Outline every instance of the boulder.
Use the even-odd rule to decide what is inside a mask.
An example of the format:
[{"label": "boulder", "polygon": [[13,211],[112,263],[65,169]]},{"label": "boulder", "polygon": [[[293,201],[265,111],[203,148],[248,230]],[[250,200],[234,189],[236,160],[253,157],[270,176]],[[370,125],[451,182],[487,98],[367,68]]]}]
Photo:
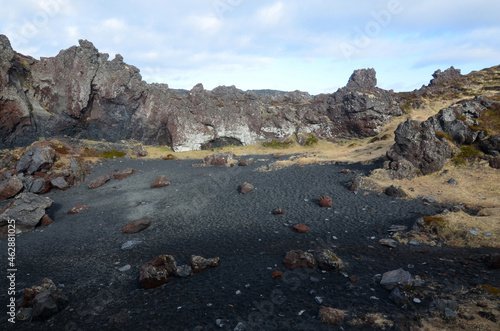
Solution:
[{"label": "boulder", "polygon": [[333,201],[331,197],[329,196],[323,196],[319,198],[318,201],[321,207],[330,208],[332,208],[333,204]]},{"label": "boulder", "polygon": [[380,283],[382,286],[389,290],[393,289],[400,286],[412,285],[412,278],[409,272],[402,269],[398,269],[396,270],[390,271],[383,274]]},{"label": "boulder", "polygon": [[489,166],[495,169],[500,169],[500,157],[496,157],[496,158],[490,160],[489,162]]},{"label": "boulder", "polygon": [[128,177],[137,172],[137,170],[132,168],[127,168],[122,170],[121,170],[114,173],[113,176],[114,179],[119,180],[124,179]]},{"label": "boulder", "polygon": [[240,186],[240,193],[242,194],[246,194],[254,190],[255,189],[253,185],[249,183],[245,182]]},{"label": "boulder", "polygon": [[161,255],[143,265],[140,270],[140,276],[139,281],[142,286],[146,289],[151,289],[160,286],[169,282],[169,277],[174,275],[176,271],[177,267],[176,261],[173,256],[169,255]]},{"label": "boulder", "polygon": [[144,148],[142,144],[140,144],[133,147],[132,150],[133,155],[135,155],[139,157],[144,157],[148,155],[148,153],[146,149]]},{"label": "boulder", "polygon": [[42,218],[40,222],[42,226],[48,226],[53,223],[53,221],[49,215],[45,214]]},{"label": "boulder", "polygon": [[349,190],[353,192],[356,192],[363,188],[363,186],[365,182],[365,177],[361,175],[357,175],[356,177],[352,179],[353,180],[348,183]]},{"label": "boulder", "polygon": [[13,176],[9,179],[6,179],[0,182],[0,200],[5,200],[13,197],[17,195],[23,188],[23,183],[21,179],[20,180],[17,176]]},{"label": "boulder", "polygon": [[220,259],[219,257],[211,258],[207,258],[209,259],[199,256],[192,256],[190,260],[191,266],[194,273],[198,273],[208,268],[216,267],[219,265]]},{"label": "boulder", "polygon": [[23,298],[19,306],[23,308],[33,308],[30,312],[33,316],[37,316],[44,319],[48,318],[61,311],[67,306],[69,300],[67,298],[55,285],[51,279],[44,278],[40,286],[33,286],[24,290],[23,294]]},{"label": "boulder", "polygon": [[54,162],[56,155],[54,149],[46,146],[45,147],[39,146],[34,146],[26,151],[23,155],[19,161],[16,166],[16,170],[20,172],[25,172],[30,175],[39,170],[44,169],[50,169]]},{"label": "boulder", "polygon": [[42,178],[38,178],[34,180],[29,190],[32,193],[38,194],[43,192],[48,188],[48,184],[46,180]]},{"label": "boulder", "polygon": [[50,182],[53,187],[63,190],[67,189],[70,187],[66,180],[65,181],[64,177],[57,177],[53,179]]},{"label": "boulder", "polygon": [[129,223],[123,228],[121,229],[122,233],[130,234],[137,233],[144,230],[150,226],[152,221],[147,217],[143,217],[143,218],[136,220],[133,221]]},{"label": "boulder", "polygon": [[211,155],[205,157],[204,160],[205,165],[210,166],[226,166],[233,157],[233,153],[232,152],[228,152],[226,153],[215,153]]},{"label": "boulder", "polygon": [[163,175],[161,175],[154,181],[156,182],[152,183],[151,188],[160,188],[168,186],[171,184],[167,177]]},{"label": "boulder", "polygon": [[388,187],[384,191],[386,195],[393,197],[399,198],[403,198],[407,196],[406,192],[402,189],[402,188],[392,185]]},{"label": "boulder", "polygon": [[321,269],[329,271],[332,270],[338,270],[342,269],[342,262],[341,260],[332,250],[328,249],[322,249],[315,254],[315,257],[318,265]]},{"label": "boulder", "polygon": [[371,68],[369,69],[365,69],[355,70],[351,76],[346,86],[347,88],[357,90],[371,90],[375,88],[377,84],[376,74],[375,69]]},{"label": "boulder", "polygon": [[31,231],[37,226],[42,218],[46,213],[46,209],[52,205],[53,201],[47,197],[42,197],[32,193],[22,193],[18,195],[8,204],[0,215],[0,236],[4,236],[7,235],[9,220],[15,220],[15,225],[16,233]]},{"label": "boulder", "polygon": [[111,175],[105,175],[96,178],[89,183],[88,186],[89,189],[95,189],[102,186],[114,177]]},{"label": "boulder", "polygon": [[301,250],[294,250],[287,253],[283,261],[284,266],[289,269],[293,270],[299,268],[317,268],[317,261],[311,253],[305,252]]},{"label": "boulder", "polygon": [[500,135],[491,135],[486,139],[482,140],[479,145],[481,150],[485,153],[498,157],[500,156]]}]

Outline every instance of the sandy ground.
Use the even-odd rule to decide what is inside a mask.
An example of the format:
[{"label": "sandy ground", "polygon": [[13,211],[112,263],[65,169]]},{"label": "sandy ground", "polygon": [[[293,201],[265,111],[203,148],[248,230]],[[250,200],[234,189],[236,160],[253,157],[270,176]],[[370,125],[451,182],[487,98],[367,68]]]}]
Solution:
[{"label": "sandy ground", "polygon": [[[375,192],[350,193],[345,184],[355,175],[340,173],[347,168],[362,174],[374,169],[373,165],[316,165],[292,166],[273,172],[254,171],[259,167],[274,161],[271,156],[253,156],[260,161],[247,167],[199,167],[194,160],[112,160],[95,165],[85,184],[46,194],[56,202],[47,212],[55,222],[51,225],[16,237],[18,298],[23,288],[40,283],[44,277],[51,278],[69,299],[69,305],[65,310],[46,321],[36,320],[8,325],[9,329],[68,330],[232,330],[240,323],[241,330],[350,330],[381,329],[409,330],[410,326],[422,326],[421,319],[437,317],[428,311],[435,298],[455,298],[463,307],[477,297],[485,297],[498,305],[498,299],[479,289],[482,284],[500,287],[500,270],[490,270],[483,260],[499,249],[469,249],[423,245],[398,245],[394,250],[378,244],[379,239],[390,237],[386,230],[393,224],[412,226],[418,217],[437,214],[452,206],[423,203],[422,199],[400,200]],[[220,266],[186,278],[172,278],[168,284],[152,290],[143,290],[138,282],[140,266],[161,254],[173,254],[179,264],[188,264],[191,255],[221,258]],[[288,270],[281,264],[286,252],[294,249],[314,250],[331,247],[345,263],[343,273],[317,270]],[[399,306],[390,297],[390,292],[378,285],[375,275],[402,267],[426,280],[425,287],[411,292],[421,303]],[[92,178],[130,167],[139,172],[123,180],[112,180],[98,189],[89,190],[86,185]],[[330,326],[321,322],[317,314],[322,305],[346,311],[347,317],[341,325]],[[124,225],[143,216],[151,217],[153,224],[143,232],[129,235],[120,232]],[[151,190],[150,185],[160,174],[170,178],[171,186]],[[317,197],[330,195],[334,202],[332,209],[320,208]],[[244,196],[237,189],[245,181],[254,185],[257,189]],[[91,207],[76,215],[68,215],[67,211],[79,203]],[[292,230],[292,226],[301,223],[311,227],[309,232],[300,234]],[[120,247],[129,240],[139,240],[143,242],[128,251]],[[1,260],[6,261],[7,239],[0,239]],[[272,210],[278,207],[285,208],[285,215],[272,215]],[[270,276],[277,269],[285,274],[280,280]],[[7,302],[7,292],[1,291],[0,302]],[[7,325],[7,315],[0,316],[0,325]],[[117,269],[129,264],[132,269],[122,272]],[[1,287],[6,289],[7,281],[2,276]],[[379,316],[384,323],[366,317]],[[450,328],[461,326],[451,323]],[[492,325],[486,323],[485,331]]]}]

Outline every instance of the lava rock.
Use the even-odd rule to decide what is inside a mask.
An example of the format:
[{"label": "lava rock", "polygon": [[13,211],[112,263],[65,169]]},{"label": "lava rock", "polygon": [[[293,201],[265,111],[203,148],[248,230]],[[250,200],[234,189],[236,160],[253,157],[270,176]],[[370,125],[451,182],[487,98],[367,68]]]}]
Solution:
[{"label": "lava rock", "polygon": [[210,166],[226,166],[233,157],[233,153],[232,152],[228,152],[226,153],[215,153],[211,155],[205,157],[204,160],[205,165]]},{"label": "lava rock", "polygon": [[30,175],[39,170],[44,169],[50,169],[54,162],[56,155],[54,149],[49,147],[35,146],[26,151],[23,155],[15,167],[18,172],[25,172]]},{"label": "lava rock", "polygon": [[242,194],[246,194],[254,190],[254,186],[252,184],[245,182],[240,186],[240,193]]},{"label": "lava rock", "polygon": [[393,185],[391,185],[385,189],[385,194],[389,196],[399,198],[403,198],[407,196],[406,192],[401,188]]},{"label": "lava rock", "polygon": [[63,190],[67,189],[70,187],[66,180],[65,181],[64,177],[57,177],[53,179],[50,182],[53,187]]},{"label": "lava rock", "polygon": [[152,222],[148,217],[143,217],[143,218],[136,220],[133,221],[129,223],[123,228],[121,229],[122,233],[130,234],[137,233],[144,230],[150,226]]},{"label": "lava rock", "polygon": [[286,211],[282,208],[278,208],[274,209],[272,213],[275,215],[283,215],[285,212]]},{"label": "lava rock", "polygon": [[297,231],[299,233],[305,233],[309,231],[311,229],[307,226],[302,224],[298,224],[298,225],[293,226],[293,230]]},{"label": "lava rock", "polygon": [[391,290],[398,286],[412,285],[412,278],[409,272],[402,269],[395,270],[384,273],[380,282],[380,285],[384,286],[386,289]]},{"label": "lava rock", "polygon": [[89,183],[88,186],[89,189],[95,189],[102,186],[114,177],[111,175],[105,175],[96,178]]},{"label": "lava rock", "polygon": [[119,171],[112,175],[115,180],[119,180],[124,179],[128,177],[137,172],[137,170],[132,168],[127,168],[123,170],[121,170]]},{"label": "lava rock", "polygon": [[20,179],[16,176],[13,176],[9,179],[7,179],[0,182],[0,200],[4,200],[9,199],[17,195],[24,187],[22,180]]},{"label": "lava rock", "polygon": [[332,250],[328,249],[322,249],[315,254],[315,257],[317,261],[317,263],[320,269],[327,270],[327,271],[334,270],[340,270],[342,267],[342,262],[341,260]]},{"label": "lava rock", "polygon": [[211,258],[207,258],[209,259],[199,256],[192,256],[190,260],[191,266],[193,270],[194,273],[198,273],[208,268],[216,267],[219,265],[220,259],[219,257]]},{"label": "lava rock", "polygon": [[333,201],[331,197],[329,196],[323,196],[319,198],[318,197],[318,201],[321,207],[330,208],[332,208],[333,204]]},{"label": "lava rock", "polygon": [[137,156],[140,157],[144,157],[148,155],[148,153],[146,149],[144,148],[142,144],[141,144],[134,146],[132,149],[132,154]]},{"label": "lava rock", "polygon": [[299,268],[313,268],[317,267],[317,261],[311,253],[305,252],[301,250],[294,250],[287,253],[283,261],[284,266],[289,269],[293,270]]},{"label": "lava rock", "polygon": [[88,209],[89,207],[85,205],[77,205],[68,211],[68,214],[72,215],[73,214],[77,214],[84,210]]},{"label": "lava rock", "polygon": [[16,233],[31,231],[35,228],[46,213],[45,210],[53,204],[53,200],[47,197],[42,197],[32,193],[22,193],[18,195],[8,204],[0,215],[0,237],[7,235],[8,231],[9,220],[15,220],[15,225]]},{"label": "lava rock", "polygon": [[160,175],[151,186],[151,188],[160,188],[168,186],[171,184],[167,177],[163,175]]},{"label": "lava rock", "polygon": [[176,271],[177,267],[176,262],[174,257],[170,255],[161,255],[143,265],[140,270],[140,276],[139,281],[145,289],[151,289],[160,286],[169,282],[169,277],[174,275]]}]

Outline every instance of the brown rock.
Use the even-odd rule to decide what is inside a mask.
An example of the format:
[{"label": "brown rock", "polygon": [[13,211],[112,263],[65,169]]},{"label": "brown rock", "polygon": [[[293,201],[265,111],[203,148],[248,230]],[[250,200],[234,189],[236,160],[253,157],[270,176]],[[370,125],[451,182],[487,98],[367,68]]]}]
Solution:
[{"label": "brown rock", "polygon": [[242,194],[246,194],[254,190],[254,186],[246,182],[245,182],[241,185],[240,189],[240,193]]},{"label": "brown rock", "polygon": [[489,162],[489,166],[496,169],[500,169],[500,157],[496,157],[498,158],[491,159]]},{"label": "brown rock", "polygon": [[105,176],[101,176],[93,180],[88,184],[88,188],[90,189],[94,189],[102,186],[107,182],[113,178],[113,176],[111,175],[103,175]]},{"label": "brown rock", "polygon": [[168,186],[171,184],[167,177],[163,175],[160,175],[156,180],[151,186],[151,188],[159,188],[163,187]]},{"label": "brown rock", "polygon": [[169,154],[163,157],[161,158],[164,160],[175,160],[176,158],[173,154]]},{"label": "brown rock", "polygon": [[204,158],[204,163],[208,166],[226,166],[228,163],[233,157],[233,153],[232,152],[229,152],[225,153],[215,153]]},{"label": "brown rock", "polygon": [[344,311],[328,307],[323,306],[320,308],[320,312],[319,314],[321,319],[324,323],[332,325],[340,323],[344,320],[346,314]]},{"label": "brown rock", "polygon": [[143,265],[140,270],[140,276],[139,281],[145,289],[151,289],[160,286],[169,282],[168,277],[173,276],[177,268],[176,262],[173,256],[169,255],[161,255]]},{"label": "brown rock", "polygon": [[13,176],[9,179],[7,179],[1,182],[0,183],[0,200],[5,200],[13,197],[17,195],[23,188],[23,184],[21,180],[16,176]]},{"label": "brown rock", "polygon": [[307,226],[302,224],[298,224],[298,225],[293,226],[293,229],[298,232],[301,233],[305,233],[309,231],[311,229]]},{"label": "brown rock", "polygon": [[193,270],[194,273],[198,273],[208,268],[215,267],[217,267],[219,263],[220,259],[219,257],[211,258],[207,259],[200,256],[192,256],[190,260],[191,266]]},{"label": "brown rock", "polygon": [[148,155],[148,153],[145,148],[144,148],[142,144],[140,144],[133,147],[132,152],[133,154],[139,157],[144,157]]},{"label": "brown rock", "polygon": [[151,224],[151,220],[147,217],[143,217],[143,218],[133,221],[127,224],[121,231],[124,233],[130,234],[137,233],[144,230],[150,226]]},{"label": "brown rock", "polygon": [[329,196],[323,196],[318,199],[319,203],[322,206],[320,207],[331,208],[333,205],[333,201],[331,197]]},{"label": "brown rock", "polygon": [[128,169],[121,170],[116,172],[113,176],[114,179],[119,180],[124,179],[128,177],[137,172],[137,170],[132,168],[126,168]]},{"label": "brown rock", "polygon": [[305,252],[301,250],[294,250],[287,253],[283,261],[285,267],[292,270],[298,268],[315,268],[317,265],[317,261],[311,253]]},{"label": "brown rock", "polygon": [[330,271],[331,270],[341,270],[343,265],[341,260],[332,250],[328,249],[322,249],[317,252],[316,251],[315,257],[318,265],[321,269]]},{"label": "brown rock", "polygon": [[46,214],[42,217],[41,221],[41,225],[44,226],[48,226],[53,223],[53,220]]},{"label": "brown rock", "polygon": [[281,278],[283,275],[284,274],[280,271],[274,271],[272,274],[272,278],[276,279],[277,278]]},{"label": "brown rock", "polygon": [[81,212],[81,211],[89,208],[88,206],[82,205],[78,205],[72,208],[72,209],[68,211],[68,214],[77,214]]},{"label": "brown rock", "polygon": [[285,210],[282,208],[278,208],[274,210],[273,209],[273,214],[276,215],[281,215],[285,213]]}]

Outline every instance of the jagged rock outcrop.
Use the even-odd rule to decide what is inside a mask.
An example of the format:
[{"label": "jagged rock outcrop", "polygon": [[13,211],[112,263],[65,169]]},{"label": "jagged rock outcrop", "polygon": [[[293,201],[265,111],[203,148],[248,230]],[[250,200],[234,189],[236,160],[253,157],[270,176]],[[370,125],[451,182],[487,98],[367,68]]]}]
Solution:
[{"label": "jagged rock outcrop", "polygon": [[482,97],[477,97],[471,100],[462,100],[444,109],[440,110],[438,114],[433,116],[422,122],[412,120],[408,120],[400,124],[395,132],[395,143],[387,154],[389,160],[386,165],[391,176],[395,178],[412,178],[416,175],[422,174],[424,175],[439,171],[453,154],[453,146],[472,145],[476,148],[482,148],[492,155],[497,153],[496,135],[489,136],[485,126],[489,125],[488,111],[496,113],[500,106],[500,102]]},{"label": "jagged rock outcrop", "polygon": [[271,139],[278,139],[295,135],[313,133],[318,137],[326,139],[345,138],[360,138],[377,135],[381,126],[388,123],[392,116],[402,115],[399,99],[393,92],[376,88],[375,69],[365,69],[354,72],[346,86],[334,93],[312,96],[305,92],[297,91],[288,93],[253,91],[243,91],[233,86],[220,86],[208,92],[200,83],[188,91],[170,89],[167,84],[148,84],[142,80],[139,69],[123,62],[123,58],[119,55],[109,62],[109,55],[100,53],[90,41],[80,40],[78,45],[61,51],[57,56],[38,60],[16,53],[12,48],[7,37],[2,35],[0,39],[0,148],[27,145],[41,137],[59,137],[66,135],[71,137],[114,142],[124,139],[135,139],[147,144],[169,145],[176,151],[208,149],[229,145],[245,145]]}]

